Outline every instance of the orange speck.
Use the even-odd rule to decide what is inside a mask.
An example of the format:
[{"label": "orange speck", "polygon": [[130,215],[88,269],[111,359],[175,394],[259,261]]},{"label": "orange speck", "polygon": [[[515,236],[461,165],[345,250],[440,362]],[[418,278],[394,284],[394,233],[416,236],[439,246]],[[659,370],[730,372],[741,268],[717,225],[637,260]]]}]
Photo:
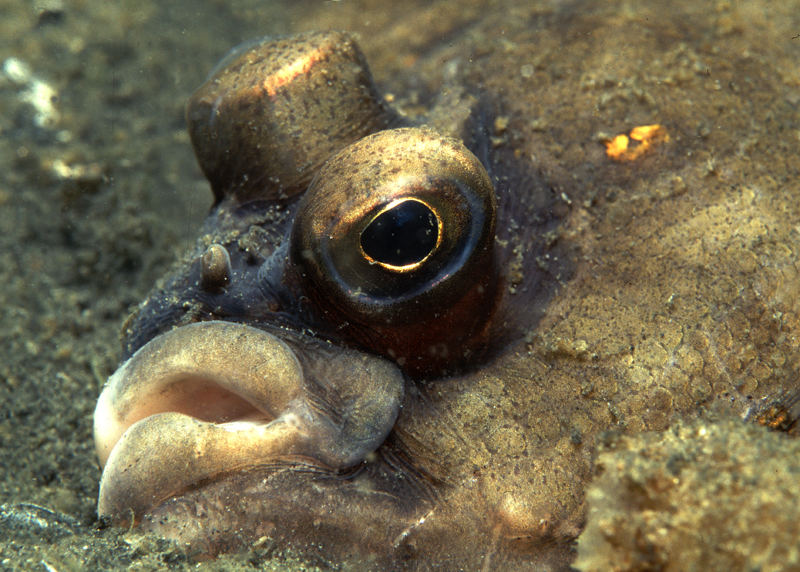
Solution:
[{"label": "orange speck", "polygon": [[301,56],[278,70],[264,79],[262,83],[262,87],[270,97],[274,96],[279,89],[290,83],[297,77],[310,71],[316,63],[326,58],[327,54],[323,53],[321,48]]},{"label": "orange speck", "polygon": [[662,134],[666,136],[666,132],[662,126],[657,124],[652,125],[638,126],[631,130],[630,135],[631,138],[638,141],[643,141],[655,138]]},{"label": "orange speck", "polygon": [[622,134],[617,136],[605,143],[607,154],[611,159],[616,159],[623,155],[627,151],[629,143],[629,139],[627,135]]},{"label": "orange speck", "polygon": [[[605,142],[607,156],[612,160],[621,161],[632,161],[638,159],[654,145],[669,141],[669,136],[664,127],[658,124],[638,126],[630,131],[629,136],[622,134],[616,136],[609,141]],[[631,146],[631,141],[638,143]]]},{"label": "orange speck", "polygon": [[415,64],[418,59],[416,55],[412,54],[408,54],[401,59],[401,65],[406,68],[410,68]]}]

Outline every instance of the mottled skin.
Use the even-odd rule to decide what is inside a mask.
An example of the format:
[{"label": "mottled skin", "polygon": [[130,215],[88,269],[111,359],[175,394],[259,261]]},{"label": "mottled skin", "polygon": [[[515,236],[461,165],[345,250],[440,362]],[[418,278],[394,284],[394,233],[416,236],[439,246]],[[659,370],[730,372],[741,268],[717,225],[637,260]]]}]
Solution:
[{"label": "mottled skin", "polygon": [[[514,189],[534,181],[529,171],[511,157],[493,152],[487,127],[493,120],[492,103],[453,90],[449,93],[444,114],[433,110],[425,123],[462,140],[478,158],[461,158],[441,176],[475,187],[482,176],[460,175],[461,169],[479,160],[486,166],[497,193],[499,232],[493,241],[494,215],[464,270],[446,271],[452,282],[389,314],[358,303],[361,318],[349,321],[345,303],[329,303],[324,284],[300,295],[315,266],[303,267],[306,246],[285,254],[288,229],[316,228],[295,218],[297,188],[277,178],[259,192],[244,185],[251,177],[234,177],[227,188],[216,175],[210,175],[218,198],[193,255],[144,302],[125,326],[127,355],[135,355],[127,369],[159,370],[159,356],[140,366],[142,351],[158,356],[162,350],[152,350],[154,336],[197,322],[224,320],[243,323],[315,344],[362,348],[395,359],[406,375],[401,414],[385,443],[359,461],[338,462],[302,449],[295,439],[275,441],[247,467],[242,455],[219,454],[219,467],[169,452],[171,442],[187,451],[200,450],[184,441],[192,423],[163,416],[163,423],[146,419],[155,429],[126,433],[124,459],[102,484],[100,510],[122,523],[135,521],[192,544],[202,554],[242,548],[266,535],[302,553],[321,549],[334,559],[398,563],[420,552],[437,552],[437,559],[467,566],[494,558],[557,563],[564,562],[581,516],[580,482],[588,470],[588,455],[577,441],[565,452],[579,472],[545,490],[530,482],[543,472],[527,456],[525,418],[492,436],[513,452],[488,451],[482,440],[465,437],[491,419],[493,405],[473,403],[460,412],[460,400],[474,398],[473,386],[496,385],[504,400],[539,392],[528,371],[499,384],[493,381],[493,366],[511,372],[516,349],[555,285],[555,278],[532,269],[538,246],[524,253],[512,247],[520,237],[509,233],[511,214],[527,213],[531,218],[525,228],[531,237],[556,221],[550,198],[544,195],[515,196]],[[461,153],[459,143],[412,131],[406,144],[401,131],[361,154],[336,156],[311,188],[337,181],[351,171],[364,172],[378,188],[400,168],[427,178],[442,170],[433,154]],[[348,373],[346,363],[325,382],[335,401],[353,385],[358,369]],[[137,459],[150,453],[175,468],[179,479],[155,476],[165,471],[138,467]],[[194,128],[195,146],[218,148],[216,138]],[[465,208],[494,209],[494,198],[451,208],[461,218]],[[193,412],[170,397],[171,405],[153,405],[157,410]],[[179,379],[206,377],[193,366],[179,370]],[[332,200],[329,207],[300,205],[301,213],[324,211],[342,201]],[[215,368],[224,370],[225,354],[212,350]],[[212,151],[211,173],[226,172]],[[226,358],[238,363],[249,358],[236,351]],[[332,192],[357,193],[348,183],[340,192],[334,183]],[[209,360],[202,351],[186,363]],[[385,166],[373,170],[369,162],[385,159]],[[234,117],[253,107],[236,105]],[[175,437],[163,437],[175,420]],[[420,135],[433,143],[416,148]],[[238,379],[222,385],[238,387],[245,382]],[[301,233],[293,238],[295,246],[307,238]],[[488,455],[498,455],[488,472]],[[130,495],[129,488],[141,488],[145,493]],[[189,106],[190,126],[197,109]],[[212,114],[225,105],[212,103]],[[98,420],[108,407],[98,406]],[[227,117],[212,115],[215,124]],[[214,414],[198,414],[214,422]]]},{"label": "mottled skin", "polygon": [[[665,429],[675,416],[691,417],[715,400],[736,404],[774,392],[795,369],[791,335],[795,321],[793,253],[786,236],[769,240],[771,221],[787,216],[777,195],[759,192],[759,186],[730,186],[731,172],[725,169],[710,179],[705,162],[687,161],[684,145],[696,145],[686,107],[662,106],[674,142],[631,165],[610,165],[596,136],[598,119],[580,131],[579,144],[561,140],[552,132],[516,142],[513,137],[529,132],[532,103],[522,98],[497,102],[489,95],[502,89],[487,79],[485,89],[466,94],[455,85],[447,85],[440,101],[419,121],[462,140],[486,167],[497,193],[496,260],[500,275],[497,308],[488,324],[488,344],[457,371],[407,376],[402,410],[387,440],[361,463],[332,472],[313,463],[279,460],[207,480],[155,508],[142,518],[143,526],[189,542],[201,554],[274,543],[323,560],[424,567],[429,561],[448,566],[513,568],[521,563],[562,567],[571,560],[571,541],[579,534],[585,513],[584,489],[591,476],[595,436],[610,429],[632,432]],[[356,340],[339,338],[338,328],[281,296],[266,304],[257,284],[262,261],[280,249],[295,218],[296,199],[219,201],[208,219],[197,247],[140,309],[126,327],[127,355],[173,326],[220,319],[294,328],[311,316],[313,333],[339,344],[359,346]],[[202,257],[209,244],[223,244],[230,254],[231,282],[223,291],[203,289]],[[575,182],[595,168],[604,175],[602,193],[596,196]],[[553,116],[573,122],[571,113],[550,100]],[[569,165],[579,164],[574,173],[558,167],[560,153]],[[575,93],[576,100],[599,98],[590,90]],[[548,166],[546,172],[537,172],[536,157]]]}]

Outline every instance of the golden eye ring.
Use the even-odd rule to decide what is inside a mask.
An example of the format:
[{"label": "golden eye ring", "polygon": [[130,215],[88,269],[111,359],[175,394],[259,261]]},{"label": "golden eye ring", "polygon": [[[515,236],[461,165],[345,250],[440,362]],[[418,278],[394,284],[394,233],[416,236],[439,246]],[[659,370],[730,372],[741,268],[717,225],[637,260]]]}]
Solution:
[{"label": "golden eye ring", "polygon": [[[367,223],[360,234],[359,248],[364,259],[372,264],[376,264],[389,271],[399,273],[408,273],[417,269],[428,261],[442,243],[443,229],[443,219],[435,207],[422,200],[412,197],[403,197],[392,201],[380,209]],[[428,213],[430,231],[436,230],[432,241],[426,236],[421,239],[422,245],[430,244],[422,257],[405,264],[393,264],[378,259],[374,252],[370,254],[365,246],[365,234],[372,228],[379,224],[381,219],[402,208],[409,204],[418,205]],[[420,246],[420,244],[414,244],[408,246]],[[425,234],[429,232],[423,230]]]}]

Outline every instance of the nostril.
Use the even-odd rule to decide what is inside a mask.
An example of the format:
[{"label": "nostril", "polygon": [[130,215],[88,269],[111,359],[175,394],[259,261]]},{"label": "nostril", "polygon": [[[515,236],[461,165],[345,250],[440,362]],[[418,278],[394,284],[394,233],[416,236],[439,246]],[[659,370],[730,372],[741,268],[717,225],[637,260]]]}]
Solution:
[{"label": "nostril", "polygon": [[201,258],[201,285],[203,289],[209,292],[218,292],[224,289],[230,282],[232,273],[230,257],[226,248],[219,244],[211,244]]}]

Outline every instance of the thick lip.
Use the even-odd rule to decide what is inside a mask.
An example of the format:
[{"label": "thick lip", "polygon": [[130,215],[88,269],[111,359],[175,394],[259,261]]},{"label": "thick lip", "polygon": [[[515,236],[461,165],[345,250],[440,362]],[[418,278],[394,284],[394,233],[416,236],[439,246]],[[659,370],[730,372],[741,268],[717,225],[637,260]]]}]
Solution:
[{"label": "thick lip", "polygon": [[154,507],[172,497],[225,474],[278,461],[300,460],[334,470],[354,465],[381,444],[396,420],[403,392],[403,378],[398,368],[384,359],[317,341],[289,344],[273,333],[236,323],[212,321],[183,326],[154,338],[139,350],[110,377],[99,398],[94,417],[94,431],[98,457],[103,468],[97,512],[120,522],[137,521]]}]

